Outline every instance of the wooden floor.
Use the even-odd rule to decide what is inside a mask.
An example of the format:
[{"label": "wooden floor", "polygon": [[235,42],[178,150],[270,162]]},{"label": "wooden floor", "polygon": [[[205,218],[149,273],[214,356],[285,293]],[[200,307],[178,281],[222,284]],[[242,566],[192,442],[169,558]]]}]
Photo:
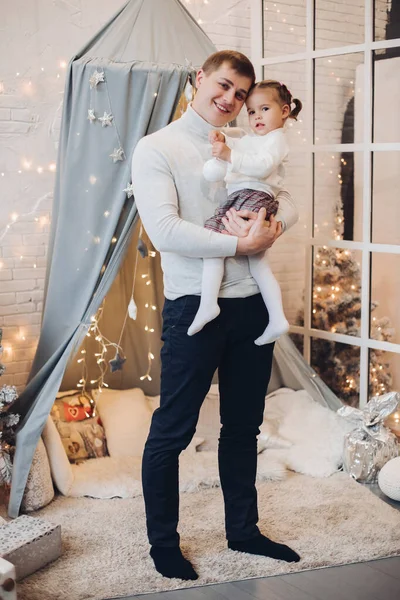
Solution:
[{"label": "wooden floor", "polygon": [[125,600],[400,600],[400,556],[367,562],[300,572],[288,575],[253,579],[231,583],[226,583],[137,596],[130,596]]}]

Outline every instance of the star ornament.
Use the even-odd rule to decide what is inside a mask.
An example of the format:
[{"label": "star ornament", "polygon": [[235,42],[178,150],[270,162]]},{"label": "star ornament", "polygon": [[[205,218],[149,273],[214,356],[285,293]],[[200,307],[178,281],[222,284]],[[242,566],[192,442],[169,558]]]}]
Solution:
[{"label": "star ornament", "polygon": [[104,127],[111,126],[113,121],[114,117],[111,113],[104,112],[104,113],[103,117],[99,117],[98,121],[99,120],[101,123],[103,128]]},{"label": "star ornament", "polygon": [[114,163],[125,160],[125,155],[124,151],[122,147],[117,148],[119,149],[115,148],[114,149],[113,153],[109,155],[113,160]]},{"label": "star ornament", "polygon": [[88,112],[88,116],[87,118],[91,123],[95,121],[97,118],[95,114],[93,109],[89,109]]},{"label": "star ornament", "polygon": [[111,369],[112,372],[119,371],[117,370],[122,370],[123,366],[126,361],[126,359],[121,357],[119,353],[117,352],[114,358],[115,359],[110,360],[109,362]]},{"label": "star ornament", "polygon": [[97,71],[97,68],[96,70],[92,76],[90,77],[89,81],[91,89],[95,88],[100,83],[105,81],[104,78],[104,72],[102,71]]},{"label": "star ornament", "polygon": [[131,183],[129,183],[127,187],[123,190],[127,195],[128,198],[131,198],[133,195],[134,194],[133,189],[133,184]]}]

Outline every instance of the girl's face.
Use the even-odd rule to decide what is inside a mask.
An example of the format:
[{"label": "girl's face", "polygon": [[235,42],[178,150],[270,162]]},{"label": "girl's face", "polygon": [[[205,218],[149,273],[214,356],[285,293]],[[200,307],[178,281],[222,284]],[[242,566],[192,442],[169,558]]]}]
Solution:
[{"label": "girl's face", "polygon": [[290,108],[287,104],[283,105],[280,104],[278,95],[276,90],[272,88],[261,88],[255,90],[246,101],[246,105],[251,129],[257,135],[263,136],[270,132],[283,126],[290,112]]}]

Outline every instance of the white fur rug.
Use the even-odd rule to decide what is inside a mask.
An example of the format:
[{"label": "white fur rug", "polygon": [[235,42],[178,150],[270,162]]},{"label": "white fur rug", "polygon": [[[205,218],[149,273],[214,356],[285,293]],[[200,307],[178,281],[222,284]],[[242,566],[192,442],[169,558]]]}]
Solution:
[{"label": "white fur rug", "polygon": [[[91,496],[89,497],[104,499],[116,497],[123,498],[133,498],[142,495],[141,476],[141,458],[137,457],[104,457],[104,458],[87,461],[73,468],[74,476],[74,486],[69,496],[74,497]],[[213,451],[203,451],[205,452],[187,453],[183,452],[180,458],[180,492],[195,492],[205,488],[219,487],[217,453]],[[273,480],[281,480],[285,478],[287,473],[285,466],[278,457],[269,456],[269,453],[265,452],[259,456],[258,471],[258,481]]]},{"label": "white fur rug", "polygon": [[[226,548],[222,496],[220,490],[210,489],[181,496],[180,529],[183,551],[193,562],[200,576],[196,585],[283,574],[308,569],[356,562],[400,554],[400,512],[380,500],[365,487],[355,482],[345,474],[341,473],[321,479],[292,473],[282,482],[264,482],[259,485],[259,499],[260,529],[273,539],[287,543],[300,553],[302,559],[299,563],[293,564],[231,551]],[[95,600],[188,587],[193,584],[164,578],[155,571],[148,554],[149,548],[146,536],[144,510],[142,498],[104,500],[58,497],[52,504],[33,515],[62,525],[63,557],[18,584],[18,600]]]},{"label": "white fur rug", "polygon": [[[284,479],[290,470],[316,477],[327,477],[339,470],[342,464],[343,440],[345,433],[354,426],[332,411],[319,405],[304,391],[295,391],[283,388],[266,397],[265,417],[259,438],[258,481],[278,481]],[[89,460],[79,465],[72,465],[74,483],[69,494],[74,497],[88,496],[103,499],[116,497],[131,498],[141,495],[141,459],[133,457],[106,457]],[[215,451],[203,451],[195,452],[191,449],[183,452],[180,458],[180,491],[193,492],[207,488],[219,486],[217,455]],[[219,429],[218,398],[216,397],[207,418],[214,423],[214,433],[209,428],[210,438],[217,438]]]},{"label": "white fur rug", "polygon": [[343,461],[343,447],[345,434],[354,428],[354,422],[348,421],[331,410],[316,403],[305,390],[295,391],[282,388],[267,396],[264,420],[259,438],[259,446],[265,444],[270,457],[278,460],[290,470],[316,477],[328,477],[340,469]]}]

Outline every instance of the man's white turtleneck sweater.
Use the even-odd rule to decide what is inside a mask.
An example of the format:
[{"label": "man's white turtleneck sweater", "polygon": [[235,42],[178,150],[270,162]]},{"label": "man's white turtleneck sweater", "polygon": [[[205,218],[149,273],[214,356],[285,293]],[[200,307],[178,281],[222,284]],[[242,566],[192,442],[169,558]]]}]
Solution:
[{"label": "man's white turtleneck sweater", "polygon": [[[141,139],[137,145],[132,158],[132,181],[135,200],[144,227],[155,247],[161,253],[161,263],[164,275],[164,293],[166,298],[173,300],[184,295],[200,295],[203,269],[203,258],[227,257],[225,263],[225,272],[219,296],[227,298],[246,297],[258,293],[258,287],[250,273],[247,256],[235,256],[238,238],[203,229],[204,223],[226,198],[225,183],[208,183],[203,176],[203,165],[211,156],[211,146],[208,139],[209,132],[217,128],[207,122],[190,105],[183,116],[162,129]],[[289,194],[283,191],[278,194],[279,208],[277,218],[286,230],[297,221],[298,213]],[[229,136],[229,128],[223,131]]]}]

